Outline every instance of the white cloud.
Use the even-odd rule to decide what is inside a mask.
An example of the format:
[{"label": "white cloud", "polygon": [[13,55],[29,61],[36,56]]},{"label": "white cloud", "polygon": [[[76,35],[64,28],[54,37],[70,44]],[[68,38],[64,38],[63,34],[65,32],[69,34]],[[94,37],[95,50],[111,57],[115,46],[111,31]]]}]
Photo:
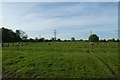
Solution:
[{"label": "white cloud", "polygon": [[[3,22],[4,20],[3,25],[8,27],[14,30],[19,29],[21,29],[27,32],[31,35],[34,36],[36,36],[31,33],[33,33],[39,35],[40,32],[44,32],[44,31],[48,30],[48,33],[50,32],[49,30],[64,28],[69,28],[67,29],[71,31],[74,26],[74,30],[76,30],[72,32],[75,32],[78,29],[80,29],[82,33],[83,29],[90,30],[90,29],[97,30],[95,31],[110,29],[108,30],[117,29],[117,24],[118,24],[117,20],[118,15],[117,14],[117,7],[110,5],[104,6],[104,7],[100,5],[103,4],[105,5],[105,3],[80,3],[72,5],[62,7],[58,7],[57,4],[55,9],[53,4],[52,8],[49,9],[48,7],[44,6],[39,6],[43,4],[43,5],[46,3],[19,3],[11,3],[13,4],[5,5],[3,7]],[[46,35],[47,37],[51,34],[44,33],[43,35]],[[102,26],[97,26],[97,25],[101,25]],[[107,4],[112,4],[110,3],[109,3]],[[65,29],[64,32],[66,32]],[[68,34],[66,33],[65,33],[63,34]],[[46,7],[45,9],[43,8]],[[47,5],[49,5],[48,3]],[[71,27],[72,29],[70,29]],[[52,37],[52,34],[51,35]]]}]

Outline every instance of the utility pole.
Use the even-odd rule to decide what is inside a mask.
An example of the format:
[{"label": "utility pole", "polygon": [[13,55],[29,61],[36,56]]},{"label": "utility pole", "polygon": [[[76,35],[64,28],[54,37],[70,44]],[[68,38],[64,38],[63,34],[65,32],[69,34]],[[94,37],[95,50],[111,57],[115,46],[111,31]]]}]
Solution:
[{"label": "utility pole", "polygon": [[92,29],[90,32],[90,35],[92,35]]},{"label": "utility pole", "polygon": [[54,30],[54,40],[56,40],[56,30]]}]

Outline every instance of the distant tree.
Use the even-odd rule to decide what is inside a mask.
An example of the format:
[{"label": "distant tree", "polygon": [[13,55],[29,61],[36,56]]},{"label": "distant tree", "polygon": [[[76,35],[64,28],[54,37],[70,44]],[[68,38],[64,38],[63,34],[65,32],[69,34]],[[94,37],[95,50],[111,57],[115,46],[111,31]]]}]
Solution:
[{"label": "distant tree", "polygon": [[93,34],[89,36],[89,41],[91,42],[95,42],[99,41],[99,37],[95,34]]},{"label": "distant tree", "polygon": [[108,39],[107,42],[112,42],[112,39]]},{"label": "distant tree", "polygon": [[88,42],[88,40],[83,40],[84,42]]},{"label": "distant tree", "polygon": [[44,42],[45,41],[45,37],[44,39],[43,37],[39,39],[39,42]]},{"label": "distant tree", "polygon": [[116,42],[119,42],[120,40],[118,39],[117,38]]},{"label": "distant tree", "polygon": [[64,42],[67,42],[69,40],[64,40]]},{"label": "distant tree", "polygon": [[38,42],[39,41],[38,37],[35,37],[35,42]]},{"label": "distant tree", "polygon": [[20,30],[16,30],[16,35],[17,33],[18,37],[19,35],[22,40],[27,40],[28,36],[24,31]]},{"label": "distant tree", "polygon": [[10,29],[8,29],[3,27],[1,28],[2,32],[2,42],[19,42],[23,40],[27,40],[28,36],[27,35],[24,31],[20,30],[16,30],[15,32]]},{"label": "distant tree", "polygon": [[100,40],[98,41],[100,42],[106,42],[106,39],[102,39]]},{"label": "distant tree", "polygon": [[60,42],[61,40],[62,39],[58,38],[57,41]]},{"label": "distant tree", "polygon": [[16,30],[16,36],[20,37],[20,33],[21,34],[19,30]]},{"label": "distant tree", "polygon": [[20,34],[19,30],[16,30],[16,41],[19,42],[22,40],[20,36]]},{"label": "distant tree", "polygon": [[29,41],[32,42],[35,40],[31,38],[30,37]]},{"label": "distant tree", "polygon": [[71,41],[75,41],[75,38],[73,37],[72,36]]},{"label": "distant tree", "polygon": [[23,40],[27,40],[28,36],[29,35],[25,35],[22,37]]},{"label": "distant tree", "polygon": [[80,41],[83,41],[83,39],[80,39]]},{"label": "distant tree", "polygon": [[72,40],[67,40],[67,42],[70,42]]},{"label": "distant tree", "polygon": [[115,42],[115,39],[113,37],[112,42]]},{"label": "distant tree", "polygon": [[106,42],[106,39],[104,39],[103,42]]},{"label": "distant tree", "polygon": [[55,41],[55,38],[52,37],[51,40],[54,41]]},{"label": "distant tree", "polygon": [[13,42],[18,41],[18,38],[20,41],[21,38],[14,32],[10,29],[9,29],[2,27],[1,31],[2,29],[2,42]]},{"label": "distant tree", "polygon": [[117,41],[113,38],[114,39],[109,39],[106,41],[111,42],[113,42]]},{"label": "distant tree", "polygon": [[51,41],[47,39],[43,40],[46,42],[50,42]]}]

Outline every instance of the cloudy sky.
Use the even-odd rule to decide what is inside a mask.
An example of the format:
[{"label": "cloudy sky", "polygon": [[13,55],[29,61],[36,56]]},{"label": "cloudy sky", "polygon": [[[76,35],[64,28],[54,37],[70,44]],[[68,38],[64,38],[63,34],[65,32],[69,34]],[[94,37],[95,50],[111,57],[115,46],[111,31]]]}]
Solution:
[{"label": "cloudy sky", "polygon": [[52,36],[53,38],[53,30],[56,30],[57,32],[57,38],[66,39],[71,39],[69,38],[74,37],[77,39],[88,39],[91,29],[93,33],[96,34],[102,39],[118,38],[118,3],[116,2],[7,2],[2,4],[2,26],[13,30],[20,29],[24,31],[28,34],[29,38],[33,38],[41,36],[50,39]]}]

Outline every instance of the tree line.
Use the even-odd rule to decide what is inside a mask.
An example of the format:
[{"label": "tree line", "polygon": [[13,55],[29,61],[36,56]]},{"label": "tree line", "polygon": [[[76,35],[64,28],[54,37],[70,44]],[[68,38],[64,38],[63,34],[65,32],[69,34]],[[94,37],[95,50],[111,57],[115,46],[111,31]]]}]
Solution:
[{"label": "tree line", "polygon": [[1,29],[0,27],[0,31],[3,31],[1,32],[2,34],[2,41],[3,43],[10,42],[21,42],[27,40],[27,36],[28,37],[26,33],[25,32],[21,30],[17,30],[14,32],[13,30],[2,27]]},{"label": "tree line", "polygon": [[[95,34],[91,34],[88,39],[89,40],[82,40],[84,39],[76,40],[75,37],[71,37],[71,39],[67,40],[61,40],[60,38],[56,39],[55,38],[47,39],[46,39],[42,37],[43,38],[37,38],[37,37],[34,39],[30,38],[29,40],[28,37],[28,36],[24,31],[20,30],[16,30],[15,33],[12,29],[8,29],[3,27],[1,29],[0,27],[0,31],[2,34],[2,43],[13,42],[56,42],[54,41],[59,42],[74,42],[74,41],[78,42],[76,41],[81,42],[81,41],[88,42],[88,41],[95,42],[97,41],[102,42],[119,42],[120,40],[119,39],[115,40],[114,38],[112,39],[107,39],[109,40],[103,39],[99,40],[99,37]],[[1,37],[1,33],[0,35]]]}]

